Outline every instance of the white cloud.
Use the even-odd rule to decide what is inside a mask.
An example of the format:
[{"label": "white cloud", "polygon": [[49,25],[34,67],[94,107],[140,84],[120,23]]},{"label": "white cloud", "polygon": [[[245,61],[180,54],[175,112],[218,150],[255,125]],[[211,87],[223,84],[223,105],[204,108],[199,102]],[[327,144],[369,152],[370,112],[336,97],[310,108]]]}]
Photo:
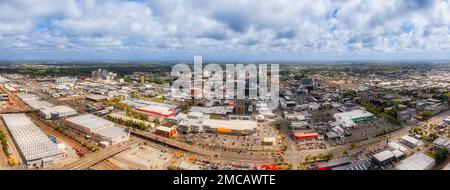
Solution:
[{"label": "white cloud", "polygon": [[351,0],[345,1],[323,0],[314,1],[282,0],[231,0],[227,1],[211,0],[195,0],[189,1],[167,0],[145,1],[105,0],[3,0],[0,6],[0,50],[11,52],[23,51],[38,52],[43,50],[56,52],[128,52],[131,56],[135,53],[176,53],[225,55],[230,54],[295,54],[322,53],[380,52],[450,51],[449,29],[450,17],[450,7],[446,0]]}]

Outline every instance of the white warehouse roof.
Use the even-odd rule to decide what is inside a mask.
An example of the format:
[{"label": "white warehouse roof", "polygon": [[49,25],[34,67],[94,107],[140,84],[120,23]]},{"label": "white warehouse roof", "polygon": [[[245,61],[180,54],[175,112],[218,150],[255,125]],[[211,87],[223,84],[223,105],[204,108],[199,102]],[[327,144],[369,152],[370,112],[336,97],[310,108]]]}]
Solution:
[{"label": "white warehouse roof", "polygon": [[379,162],[383,162],[390,159],[394,158],[396,156],[389,150],[385,150],[383,151],[378,153],[372,156]]},{"label": "white warehouse roof", "polygon": [[107,127],[114,126],[114,123],[111,122],[102,118],[89,114],[83,114],[85,115],[81,115],[68,118],[67,121],[69,121],[73,123],[89,129],[92,131],[98,130]]},{"label": "white warehouse roof", "polygon": [[6,126],[9,130],[20,151],[27,162],[51,157],[62,154],[62,150],[58,149],[57,145],[50,140],[47,135],[32,122],[31,119],[24,114],[2,114],[2,118]]},{"label": "white warehouse roof", "polygon": [[54,105],[50,103],[49,102],[40,100],[40,97],[37,96],[33,94],[19,94],[18,97],[28,105],[34,109],[40,109],[50,107]]},{"label": "white warehouse roof", "polygon": [[401,161],[400,164],[396,166],[397,169],[402,170],[431,170],[435,163],[435,160],[432,158],[420,152],[419,152]]},{"label": "white warehouse roof", "polygon": [[50,119],[52,113],[57,113],[62,117],[76,115],[77,113],[78,112],[74,109],[70,107],[66,106],[52,106],[54,107],[49,107],[40,109],[41,114],[47,119]]},{"label": "white warehouse roof", "polygon": [[101,129],[95,133],[104,137],[105,137],[113,139],[119,139],[127,136],[128,134],[125,129],[118,127],[112,126],[114,127],[103,128],[105,129]]}]

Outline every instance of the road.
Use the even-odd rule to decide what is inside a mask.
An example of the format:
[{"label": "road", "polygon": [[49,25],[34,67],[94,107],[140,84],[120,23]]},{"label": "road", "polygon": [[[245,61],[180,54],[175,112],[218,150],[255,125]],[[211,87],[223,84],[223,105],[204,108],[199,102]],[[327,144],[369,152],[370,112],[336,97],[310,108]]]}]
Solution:
[{"label": "road", "polygon": [[[370,138],[366,140],[355,143],[354,142],[355,148],[351,149],[351,144],[347,144],[333,147],[330,147],[326,149],[306,150],[298,151],[294,151],[290,150],[286,151],[284,158],[289,162],[294,163],[298,163],[303,162],[305,157],[309,155],[317,155],[321,154],[330,153],[334,155],[334,156],[338,156],[342,155],[344,151],[353,152],[357,152],[363,150],[368,146],[386,142],[378,137]],[[410,130],[416,126],[406,126],[389,134],[389,141],[395,141],[399,139],[404,135],[408,135]]]},{"label": "road", "polygon": [[60,169],[65,170],[85,170],[117,154],[135,146],[137,146],[145,140],[143,140],[139,139],[122,146],[114,146],[101,150],[101,151],[90,154],[77,161],[66,166]]}]

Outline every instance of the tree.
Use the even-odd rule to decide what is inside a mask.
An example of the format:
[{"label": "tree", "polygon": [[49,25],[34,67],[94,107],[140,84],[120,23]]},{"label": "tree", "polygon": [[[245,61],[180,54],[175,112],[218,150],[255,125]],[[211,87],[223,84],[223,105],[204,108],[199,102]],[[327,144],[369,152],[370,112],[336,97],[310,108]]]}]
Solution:
[{"label": "tree", "polygon": [[3,151],[6,154],[4,155],[9,155],[8,143],[7,142],[6,135],[2,132],[4,131],[0,131],[0,139]]},{"label": "tree", "polygon": [[288,170],[293,170],[294,168],[293,164],[291,163],[289,163],[288,166]]},{"label": "tree", "polygon": [[344,151],[343,154],[348,157],[349,155],[348,151]]},{"label": "tree", "polygon": [[441,163],[446,159],[448,154],[448,150],[445,148],[438,150],[435,155],[436,163]]}]

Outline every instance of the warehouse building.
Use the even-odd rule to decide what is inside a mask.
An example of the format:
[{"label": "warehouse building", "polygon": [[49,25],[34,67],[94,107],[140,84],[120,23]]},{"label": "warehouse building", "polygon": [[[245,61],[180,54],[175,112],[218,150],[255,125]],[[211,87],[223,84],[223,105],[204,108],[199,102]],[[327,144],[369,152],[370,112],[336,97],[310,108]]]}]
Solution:
[{"label": "warehouse building", "polygon": [[80,135],[89,136],[95,141],[99,143],[103,146],[113,145],[125,142],[129,140],[129,131],[125,129],[115,126],[115,124],[109,121],[93,115],[89,114],[80,115],[68,118],[65,121],[67,125],[66,126],[73,132]]},{"label": "warehouse building", "polygon": [[169,127],[162,126],[158,126],[156,129],[155,134],[168,138],[172,138],[176,137],[177,133],[177,130],[175,126]]},{"label": "warehouse building", "polygon": [[151,105],[149,106],[148,106],[136,108],[134,109],[139,112],[148,114],[160,117],[170,117],[175,115],[175,111],[174,108],[158,105]]},{"label": "warehouse building", "polygon": [[380,165],[384,165],[389,164],[394,161],[396,157],[394,153],[392,151],[388,150],[385,150],[380,152],[376,154],[375,154],[372,156],[375,162]]},{"label": "warehouse building", "polygon": [[398,150],[404,152],[402,153],[407,153],[408,151],[408,149],[400,144],[396,142],[390,142],[389,141],[388,146],[391,150]]},{"label": "warehouse building", "polygon": [[411,148],[415,148],[424,144],[423,143],[421,140],[419,140],[407,135],[406,135],[401,138],[402,139],[402,143]]},{"label": "warehouse building", "polygon": [[62,150],[57,147],[57,144],[53,143],[47,135],[31,121],[31,119],[24,114],[2,114],[2,119],[9,132],[12,136],[14,143],[19,150],[21,156],[24,163],[27,167],[38,166],[45,166],[53,163],[63,158],[63,154]]},{"label": "warehouse building", "polygon": [[395,167],[399,170],[430,170],[434,167],[435,163],[435,160],[432,158],[424,154],[424,153],[419,152],[401,161],[399,165],[398,165]]},{"label": "warehouse building", "polygon": [[33,94],[19,94],[18,97],[26,104],[34,109],[41,109],[51,107],[54,105],[46,101],[41,100],[40,97],[37,96]]},{"label": "warehouse building", "polygon": [[72,116],[77,114],[77,111],[74,109],[70,107],[66,106],[52,106],[54,107],[49,107],[40,109],[39,113],[43,118],[48,119],[56,119],[64,117]]},{"label": "warehouse building", "polygon": [[338,113],[334,114],[334,117],[339,124],[346,128],[348,128],[356,126],[356,122],[375,119],[375,116],[371,113],[368,112],[364,110],[352,110],[354,111]]},{"label": "warehouse building", "polygon": [[175,115],[175,110],[176,106],[174,105],[167,104],[149,101],[131,98],[121,101],[123,103],[135,108],[136,111],[156,116],[161,117],[170,117]]}]

